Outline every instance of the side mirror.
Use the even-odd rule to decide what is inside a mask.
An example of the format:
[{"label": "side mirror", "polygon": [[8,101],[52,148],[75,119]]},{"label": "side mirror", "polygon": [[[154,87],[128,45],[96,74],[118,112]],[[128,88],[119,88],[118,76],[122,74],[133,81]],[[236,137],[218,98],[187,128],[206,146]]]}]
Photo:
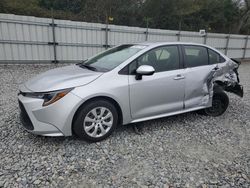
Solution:
[{"label": "side mirror", "polygon": [[141,66],[137,68],[136,73],[136,80],[141,80],[142,78],[142,76],[150,76],[154,74],[155,73],[155,69],[151,66],[147,65],[141,65]]}]

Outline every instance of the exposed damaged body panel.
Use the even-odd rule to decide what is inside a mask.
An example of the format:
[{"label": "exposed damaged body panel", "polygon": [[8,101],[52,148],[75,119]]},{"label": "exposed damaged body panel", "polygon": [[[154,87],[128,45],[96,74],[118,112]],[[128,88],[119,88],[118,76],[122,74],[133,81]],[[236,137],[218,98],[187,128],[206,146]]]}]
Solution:
[{"label": "exposed damaged body panel", "polygon": [[238,75],[238,70],[240,63],[240,62],[233,59],[232,59],[227,62],[227,63],[216,70],[215,73],[214,82],[224,90],[235,94],[241,97],[243,97],[244,93],[243,88],[240,84],[239,73]]},{"label": "exposed damaged body panel", "polygon": [[238,73],[238,69],[240,64],[241,63],[237,61],[232,59],[231,61],[230,59],[224,63],[220,64],[217,64],[211,71],[208,75],[205,83],[206,87],[204,87],[204,92],[205,94],[208,90],[208,96],[204,97],[203,101],[205,101],[209,100],[208,104],[206,105],[211,106],[214,93],[218,87],[222,89],[227,92],[233,93],[239,96],[239,97],[243,97],[244,93],[243,88],[240,84],[239,74]]},{"label": "exposed damaged body panel", "polygon": [[243,87],[244,86],[240,85],[240,81],[239,76],[238,69],[240,65],[240,62],[234,59],[231,59],[228,64],[228,70],[225,70],[224,73],[224,77],[222,80],[216,79],[216,84],[221,87],[225,91],[233,93],[239,96],[239,97],[243,97],[244,94]]},{"label": "exposed damaged body panel", "polygon": [[[212,105],[212,101],[215,90],[219,87],[221,89],[227,92],[233,93],[243,98],[243,87],[239,84],[240,82],[238,71],[239,65],[241,63],[235,60],[228,59],[223,63],[213,65],[203,66],[192,68],[187,68],[185,71],[185,98],[184,103],[185,109],[193,108],[199,106],[209,107]],[[199,86],[203,85],[203,87]]]}]

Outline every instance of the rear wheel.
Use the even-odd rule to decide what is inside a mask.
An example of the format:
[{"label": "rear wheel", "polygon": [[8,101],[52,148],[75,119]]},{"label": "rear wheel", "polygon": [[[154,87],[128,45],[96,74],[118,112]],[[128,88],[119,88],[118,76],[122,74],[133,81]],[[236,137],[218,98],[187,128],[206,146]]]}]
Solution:
[{"label": "rear wheel", "polygon": [[76,135],[80,138],[88,141],[95,142],[100,141],[108,137],[114,130],[118,123],[118,114],[116,109],[114,105],[108,101],[104,100],[96,100],[98,101],[93,101],[89,103],[88,103],[81,108],[76,115],[75,121],[73,123],[73,130]]},{"label": "rear wheel", "polygon": [[203,112],[206,116],[207,115],[215,117],[222,115],[227,109],[229,104],[229,99],[227,95],[224,91],[218,91],[220,92],[215,92],[213,98],[212,103],[212,107],[207,108],[203,110]]}]

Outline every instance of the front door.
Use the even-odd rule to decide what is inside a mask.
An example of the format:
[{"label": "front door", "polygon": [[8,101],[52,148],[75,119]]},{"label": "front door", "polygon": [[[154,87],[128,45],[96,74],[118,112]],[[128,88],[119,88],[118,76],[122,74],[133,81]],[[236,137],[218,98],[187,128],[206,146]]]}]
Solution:
[{"label": "front door", "polygon": [[[130,72],[129,79],[129,89],[130,99],[131,115],[134,120],[169,113],[179,111],[183,109],[184,97],[185,79],[183,75],[183,70],[180,65],[180,61],[179,50],[178,46],[173,45],[171,46],[165,46],[154,49],[147,52],[132,63],[130,64],[129,68]],[[155,74],[151,76],[143,76],[141,80],[136,80],[134,74],[136,69],[142,65],[148,65],[153,66],[155,70]]]}]

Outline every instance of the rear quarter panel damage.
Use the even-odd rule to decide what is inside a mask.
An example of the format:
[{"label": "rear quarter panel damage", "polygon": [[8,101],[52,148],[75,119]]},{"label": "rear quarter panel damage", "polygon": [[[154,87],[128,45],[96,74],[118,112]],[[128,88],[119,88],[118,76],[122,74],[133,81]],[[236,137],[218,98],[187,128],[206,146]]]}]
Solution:
[{"label": "rear quarter panel damage", "polygon": [[244,93],[243,90],[243,86],[240,85],[240,81],[239,77],[238,70],[240,64],[241,63],[235,60],[228,59],[225,63],[219,64],[214,68],[208,76],[207,79],[206,85],[208,89],[210,98],[210,102],[211,102],[214,91],[214,88],[219,86],[220,87],[225,91],[233,93],[241,97],[243,97]]}]

